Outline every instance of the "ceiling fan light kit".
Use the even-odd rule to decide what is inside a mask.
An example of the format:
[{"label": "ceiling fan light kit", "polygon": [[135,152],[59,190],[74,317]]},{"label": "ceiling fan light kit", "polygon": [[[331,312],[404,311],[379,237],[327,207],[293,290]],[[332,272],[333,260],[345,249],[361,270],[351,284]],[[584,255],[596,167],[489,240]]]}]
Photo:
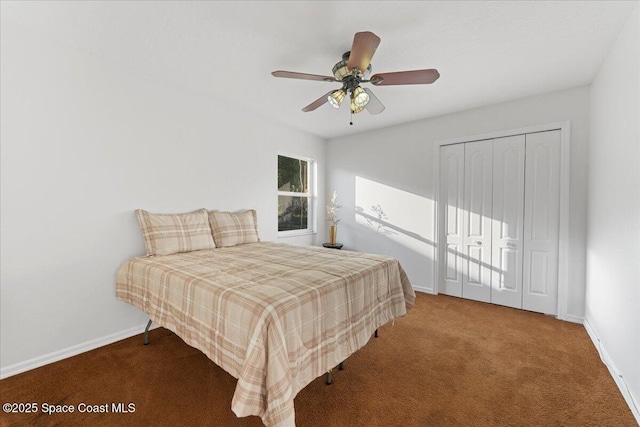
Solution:
[{"label": "ceiling fan light kit", "polygon": [[361,107],[365,107],[368,103],[370,99],[369,95],[365,92],[363,88],[359,86],[358,86],[353,90],[352,95],[353,101],[356,106]]},{"label": "ceiling fan light kit", "polygon": [[359,113],[364,110],[364,107],[360,106],[359,106],[356,104],[355,103],[353,98],[352,97],[350,105],[351,111],[352,114],[356,114]]},{"label": "ceiling fan light kit", "polygon": [[380,42],[380,38],[371,32],[355,33],[351,51],[344,53],[341,61],[335,64],[332,70],[333,76],[326,76],[278,70],[271,73],[276,77],[343,83],[341,89],[331,91],[316,100],[302,109],[303,113],[313,111],[327,102],[334,108],[339,108],[345,97],[349,95],[351,113],[356,114],[366,109],[371,114],[379,114],[386,108],[371,91],[360,86],[363,83],[370,83],[376,86],[393,85],[430,84],[436,81],[440,76],[437,70],[433,69],[416,70],[375,74],[369,78],[372,69],[371,60]]},{"label": "ceiling fan light kit", "polygon": [[328,97],[328,101],[332,107],[336,108],[337,109],[339,108],[343,100],[346,95],[346,92],[342,89],[338,89],[340,90],[333,91]]}]

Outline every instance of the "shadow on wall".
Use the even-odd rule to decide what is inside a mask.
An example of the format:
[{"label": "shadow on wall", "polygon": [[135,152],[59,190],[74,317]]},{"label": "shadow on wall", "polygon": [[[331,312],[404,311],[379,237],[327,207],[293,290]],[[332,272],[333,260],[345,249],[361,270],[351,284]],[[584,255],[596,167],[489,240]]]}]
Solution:
[{"label": "shadow on wall", "polygon": [[384,236],[403,246],[425,255],[432,255],[435,242],[429,238],[433,233],[433,222],[434,202],[430,199],[358,176],[355,176],[355,204],[354,221],[379,235]]},{"label": "shadow on wall", "polygon": [[[434,228],[435,218],[435,202],[430,199],[358,176],[355,177],[355,204],[354,221],[368,231],[385,238],[432,259],[437,247],[435,241],[430,238],[435,232]],[[481,261],[459,252],[457,248],[448,247],[447,252],[455,257],[447,257],[448,261],[467,262],[470,275],[480,277],[482,269],[502,276],[507,273],[493,265]],[[447,266],[446,271],[447,277],[457,275],[463,266],[456,263]]]},{"label": "shadow on wall", "polygon": [[[396,235],[400,233],[412,238],[428,244],[435,248],[436,244],[432,241],[410,231],[402,229],[392,224],[385,221],[386,215],[380,205],[371,206],[371,211],[375,212],[375,217],[365,212],[362,207],[356,205],[356,222],[365,226],[372,231],[383,236]],[[447,248],[447,252],[458,257],[462,260],[469,261],[471,266],[476,266],[490,270],[494,273],[504,274],[504,271],[494,266],[477,260],[461,253],[457,250],[452,248]],[[459,266],[448,266],[450,270],[458,270]],[[358,219],[358,215],[362,217],[362,220]]]}]

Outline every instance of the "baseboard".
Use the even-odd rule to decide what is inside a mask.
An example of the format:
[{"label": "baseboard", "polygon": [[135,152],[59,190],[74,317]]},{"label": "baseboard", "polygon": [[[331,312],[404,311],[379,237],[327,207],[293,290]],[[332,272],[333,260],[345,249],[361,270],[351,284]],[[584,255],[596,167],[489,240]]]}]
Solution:
[{"label": "baseboard", "polygon": [[[128,338],[144,332],[146,324],[130,328],[126,330],[111,334],[104,337],[92,340],[60,350],[8,366],[0,369],[0,379],[2,379],[64,359]],[[160,326],[154,323],[150,329],[154,329]]]},{"label": "baseboard", "polygon": [[418,286],[412,285],[412,286],[414,290],[419,292],[431,294],[435,294],[434,290],[431,288],[424,287],[422,286]]},{"label": "baseboard", "polygon": [[570,322],[579,324],[583,324],[584,323],[584,319],[583,317],[574,315],[568,314],[564,320]]},{"label": "baseboard", "polygon": [[583,319],[583,324],[589,336],[597,350],[603,363],[605,364],[631,411],[640,426],[640,406],[637,401],[631,393],[626,382],[615,366],[611,358],[602,344],[595,331],[589,323],[587,319]]}]

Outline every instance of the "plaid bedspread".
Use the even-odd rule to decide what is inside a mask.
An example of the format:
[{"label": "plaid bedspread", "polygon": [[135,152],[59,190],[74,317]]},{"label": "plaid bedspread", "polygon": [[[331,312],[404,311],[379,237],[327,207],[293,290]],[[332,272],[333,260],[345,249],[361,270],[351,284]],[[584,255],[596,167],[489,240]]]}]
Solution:
[{"label": "plaid bedspread", "polygon": [[133,304],[148,314],[153,321],[174,332],[188,344],[202,351],[214,362],[238,380],[231,408],[237,416],[258,415],[267,427],[295,426],[294,399],[300,390],[366,344],[376,328],[406,313],[414,305],[415,295],[405,273],[396,259],[384,256],[312,247],[263,242],[156,257],[135,257],[123,264],[117,275],[116,294],[118,299]]}]

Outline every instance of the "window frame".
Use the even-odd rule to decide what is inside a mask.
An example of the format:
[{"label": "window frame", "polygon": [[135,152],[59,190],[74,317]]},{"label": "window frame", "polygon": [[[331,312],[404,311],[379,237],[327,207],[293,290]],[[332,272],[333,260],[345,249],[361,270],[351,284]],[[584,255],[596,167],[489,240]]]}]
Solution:
[{"label": "window frame", "polygon": [[281,156],[308,162],[308,192],[304,193],[284,191],[278,190],[276,181],[277,199],[281,196],[292,197],[308,198],[308,204],[307,229],[277,231],[278,238],[282,238],[306,235],[317,234],[317,166],[315,160],[306,156],[294,155],[290,153],[282,152],[278,152],[276,159],[276,170],[278,170],[278,158]]}]

